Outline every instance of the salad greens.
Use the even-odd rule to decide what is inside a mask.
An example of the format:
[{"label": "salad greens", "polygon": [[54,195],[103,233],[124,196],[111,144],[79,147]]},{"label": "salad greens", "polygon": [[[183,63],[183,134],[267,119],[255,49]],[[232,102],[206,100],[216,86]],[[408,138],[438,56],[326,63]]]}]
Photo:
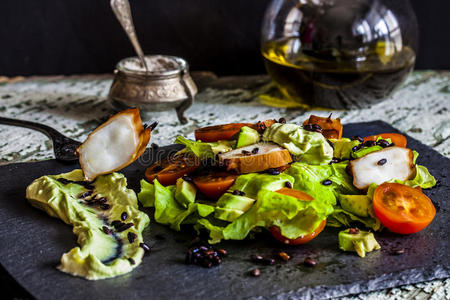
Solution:
[{"label": "salad greens", "polygon": [[[296,158],[297,162],[292,163],[284,172],[271,174],[263,173],[251,173],[238,176],[233,185],[215,202],[200,202],[195,196],[195,185],[189,184],[189,200],[185,200],[187,193],[176,192],[175,185],[163,187],[156,179],[152,183],[142,180],[138,197],[143,206],[155,208],[154,218],[159,223],[169,225],[172,229],[179,230],[182,224],[193,224],[197,230],[206,229],[209,233],[211,243],[217,243],[223,240],[242,240],[258,228],[279,227],[282,236],[292,239],[309,234],[314,231],[323,220],[327,219],[327,225],[335,227],[350,226],[357,222],[374,231],[382,230],[383,226],[375,216],[372,201],[374,191],[378,185],[373,184],[365,191],[357,189],[353,184],[353,177],[347,173],[347,169],[350,159],[356,159],[383,148],[378,145],[367,147],[357,140],[343,139],[330,139],[333,148],[324,136],[318,132],[308,131],[297,125],[276,123],[267,128],[262,137],[263,141],[273,142],[289,150]],[[236,141],[200,142],[178,137],[175,142],[187,146],[180,153],[191,153],[202,159],[214,159],[218,152],[227,152],[236,147]],[[437,182],[424,166],[416,165],[416,173],[414,178],[402,182],[391,180],[414,187],[430,188]],[[312,201],[300,200],[292,196],[275,192],[288,186],[312,196]],[[419,155],[414,150],[414,163]]]},{"label": "salad greens", "polygon": [[268,141],[273,142],[289,150],[292,155],[299,156],[297,160],[311,164],[316,165],[328,164],[333,157],[333,149],[321,133],[305,130],[301,126],[293,124],[287,124],[275,123],[266,129],[263,135],[263,141]]}]

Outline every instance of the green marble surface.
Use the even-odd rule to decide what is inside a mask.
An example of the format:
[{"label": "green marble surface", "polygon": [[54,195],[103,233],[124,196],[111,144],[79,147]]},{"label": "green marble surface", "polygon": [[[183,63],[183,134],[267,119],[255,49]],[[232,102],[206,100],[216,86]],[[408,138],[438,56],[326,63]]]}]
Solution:
[{"label": "green marble surface", "polygon": [[[185,125],[179,124],[174,111],[145,114],[145,121],[160,121],[159,125],[152,135],[152,142],[162,145],[171,144],[177,135],[193,137],[193,132],[196,128],[213,124],[244,121],[253,122],[264,119],[285,117],[290,122],[301,123],[309,114],[327,115],[332,111],[334,117],[340,117],[343,123],[379,120],[383,120],[402,131],[430,146],[445,156],[450,158],[450,71],[415,71],[396,93],[385,101],[366,109],[343,111],[316,110],[308,111],[297,108],[279,108],[266,106],[261,102],[265,95],[277,95],[276,91],[266,76],[238,77],[221,78],[203,85],[194,105],[186,112],[189,122]],[[101,123],[113,112],[106,98],[112,80],[111,76],[94,75],[90,76],[27,78],[18,82],[4,81],[0,86],[0,116],[16,118],[44,123],[53,127],[69,137],[83,141],[91,130]],[[0,164],[35,161],[53,158],[52,143],[42,134],[28,129],[0,125]],[[450,279],[412,285],[344,298],[373,299],[387,298],[392,299],[450,299]]]}]

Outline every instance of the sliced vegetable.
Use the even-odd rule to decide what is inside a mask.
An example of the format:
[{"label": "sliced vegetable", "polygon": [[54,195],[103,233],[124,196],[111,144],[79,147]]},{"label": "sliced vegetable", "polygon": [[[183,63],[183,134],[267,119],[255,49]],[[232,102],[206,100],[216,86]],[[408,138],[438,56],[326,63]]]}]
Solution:
[{"label": "sliced vegetable", "polygon": [[394,183],[385,183],[378,186],[375,190],[373,198],[373,206],[376,216],[384,226],[395,233],[406,234],[416,233],[429,225],[433,219],[436,213],[435,207],[429,198],[419,190],[402,184]]},{"label": "sliced vegetable", "polygon": [[240,148],[243,147],[257,143],[260,139],[260,135],[257,130],[254,129],[246,126],[245,126],[243,127],[242,127],[239,133],[237,141],[236,148]]},{"label": "sliced vegetable", "polygon": [[221,140],[226,140],[230,138],[236,134],[239,133],[240,129],[244,126],[252,127],[254,125],[250,123],[230,123],[232,124],[227,124],[211,126],[205,127],[195,130],[194,134],[196,140],[200,140],[203,142],[215,142]]},{"label": "sliced vegetable", "polygon": [[226,172],[212,172],[208,174],[196,177],[193,180],[195,185],[203,194],[212,199],[217,199],[225,193],[233,184],[238,176],[238,175],[231,174]]},{"label": "sliced vegetable", "polygon": [[374,237],[373,233],[364,231],[354,228],[350,228],[339,232],[339,248],[344,251],[355,251],[361,257],[365,257],[367,252],[372,252],[372,251],[381,249],[381,247]]},{"label": "sliced vegetable", "polygon": [[[269,230],[274,237],[276,239],[281,242],[285,244],[296,245],[307,243],[313,239],[324,229],[326,224],[326,220],[323,220],[316,229],[314,229],[311,233],[304,235],[298,237],[294,239],[290,239],[283,236],[279,227],[275,226],[270,226]],[[289,188],[283,188],[275,192],[294,197],[302,201],[311,201],[315,199],[307,194],[298,190],[293,189]]]},{"label": "sliced vegetable", "polygon": [[332,120],[331,115],[331,113],[329,117],[321,117],[313,115],[303,123],[303,126],[310,124],[314,124],[319,125],[322,129],[322,133],[325,138],[330,139],[339,139],[342,137],[343,127],[340,121],[340,118],[333,119]]},{"label": "sliced vegetable", "polygon": [[286,165],[292,161],[289,151],[273,143],[258,143],[249,146],[237,149],[218,155],[219,163],[222,165],[226,166],[227,170],[232,170],[241,174],[257,172],[263,171],[268,169],[277,168]]},{"label": "sliced vegetable", "polygon": [[297,245],[304,244],[310,241],[315,238],[318,234],[322,232],[326,225],[326,220],[323,220],[315,230],[314,230],[310,233],[299,237],[294,239],[290,239],[283,236],[279,227],[275,226],[271,226],[269,229],[274,238],[281,242],[282,243],[292,245]]},{"label": "sliced vegetable", "polygon": [[400,134],[396,133],[383,133],[376,135],[368,136],[364,138],[364,142],[369,141],[377,141],[377,139],[381,137],[383,139],[390,139],[392,143],[393,143],[398,147],[406,147],[407,143],[407,141],[406,137]]},{"label": "sliced vegetable", "polygon": [[91,132],[86,140],[76,150],[86,180],[90,181],[94,180],[97,176],[114,172],[127,166],[133,162],[143,154],[150,139],[150,132],[157,124],[156,122],[149,127],[144,129],[138,109],[135,108],[122,111],[111,117],[104,123]]},{"label": "sliced vegetable", "polygon": [[399,180],[404,181],[409,179],[414,176],[415,170],[415,166],[413,162],[413,153],[410,149],[399,147],[389,147],[382,150],[370,153],[358,159],[354,160],[349,163],[349,168],[353,177],[353,182],[354,186],[360,189],[366,189],[372,183],[380,184],[392,180]]},{"label": "sliced vegetable", "polygon": [[150,182],[157,178],[160,184],[164,186],[173,185],[176,183],[177,179],[197,169],[200,164],[200,161],[194,157],[187,155],[185,156],[178,156],[174,158],[169,158],[160,162],[157,162],[153,164],[146,170],[145,175],[146,180]]}]

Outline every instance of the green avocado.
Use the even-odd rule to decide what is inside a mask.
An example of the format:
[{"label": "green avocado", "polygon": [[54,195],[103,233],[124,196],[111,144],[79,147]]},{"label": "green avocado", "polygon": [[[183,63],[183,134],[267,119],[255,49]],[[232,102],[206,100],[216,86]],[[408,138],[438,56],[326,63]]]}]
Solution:
[{"label": "green avocado", "polygon": [[[78,246],[63,255],[58,269],[67,273],[93,280],[115,277],[130,272],[141,263],[145,250],[138,245],[143,242],[142,232],[149,223],[149,219],[146,214],[138,210],[137,198],[135,192],[127,187],[126,179],[122,174],[116,173],[99,176],[92,184],[84,181],[83,173],[79,169],[71,172],[58,175],[49,175],[38,178],[27,187],[26,196],[31,205],[47,212],[50,216],[58,218],[68,224],[74,225],[73,231],[78,238]],[[116,226],[111,225],[115,220]]]},{"label": "green avocado", "polygon": [[333,149],[330,145],[325,137],[321,133],[304,130],[301,126],[293,124],[287,124],[275,123],[266,129],[263,135],[263,141],[268,141],[273,142],[287,149],[292,155],[296,156],[294,160],[314,165],[320,165],[327,164],[333,159]]},{"label": "green avocado", "polygon": [[216,203],[216,207],[219,207],[233,209],[237,209],[242,211],[246,211],[252,206],[255,201],[256,200],[245,196],[238,195],[234,195],[230,193],[224,193]]},{"label": "green avocado", "polygon": [[247,126],[243,126],[240,130],[237,141],[236,148],[240,148],[243,147],[257,143],[260,139],[260,135],[259,135],[258,131]]},{"label": "green avocado", "polygon": [[238,195],[234,195],[230,193],[224,193],[216,203],[215,216],[218,219],[231,222],[250,209],[255,201],[256,200],[245,196]]},{"label": "green avocado", "polygon": [[175,199],[179,204],[185,208],[187,208],[188,207],[190,203],[194,203],[195,201],[196,193],[196,189],[194,185],[193,184],[186,181],[181,178],[178,178],[176,182]]},{"label": "green avocado", "polygon": [[224,208],[220,207],[216,207],[214,217],[217,219],[225,221],[232,222],[235,220],[245,212],[240,210],[234,209]]},{"label": "green avocado", "polygon": [[371,203],[371,198],[365,195],[341,195],[343,194],[339,195],[339,199],[341,206],[344,210],[354,214],[360,217],[369,217],[369,211]]},{"label": "green avocado", "polygon": [[338,158],[342,160],[346,159],[350,159],[351,157],[353,147],[357,146],[361,144],[358,140],[351,140],[347,138],[343,138],[339,139],[330,139],[330,142],[332,142],[334,147],[333,153],[333,157]]},{"label": "green avocado", "polygon": [[339,240],[339,248],[344,251],[356,251],[360,257],[365,257],[366,252],[370,252],[372,251],[381,249],[381,247],[376,240],[373,234],[374,233],[358,230],[357,229],[357,233],[350,233],[350,229],[347,229],[340,232],[338,236]]}]

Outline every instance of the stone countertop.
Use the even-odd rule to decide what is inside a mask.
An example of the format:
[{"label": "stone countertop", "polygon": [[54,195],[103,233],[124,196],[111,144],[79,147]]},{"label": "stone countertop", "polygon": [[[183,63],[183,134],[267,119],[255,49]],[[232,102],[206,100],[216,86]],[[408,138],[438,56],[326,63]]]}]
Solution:
[{"label": "stone countertop", "polygon": [[[193,76],[199,85],[200,91],[193,106],[187,110],[188,124],[182,126],[177,120],[175,111],[148,113],[142,118],[147,122],[159,121],[159,125],[152,133],[151,142],[161,145],[171,144],[177,135],[181,135],[193,138],[193,132],[196,128],[216,124],[235,122],[254,122],[267,119],[284,117],[288,122],[301,123],[311,114],[326,116],[331,112],[344,123],[382,120],[428,145],[450,159],[450,71],[415,71],[395,94],[383,102],[366,109],[346,111],[311,110],[307,111],[298,107],[283,108],[264,105],[269,101],[276,104],[279,95],[267,76],[246,76],[217,78],[212,73],[194,73]],[[83,141],[93,129],[107,119],[113,112],[106,98],[112,79],[111,75],[64,76],[19,78],[0,78],[0,116],[22,119],[46,124],[76,140]],[[45,136],[38,132],[27,129],[0,125],[0,164],[37,161],[53,158],[52,144]],[[345,298],[371,299],[388,298],[397,299],[450,299],[450,279],[440,281],[435,281],[364,294]]]}]

